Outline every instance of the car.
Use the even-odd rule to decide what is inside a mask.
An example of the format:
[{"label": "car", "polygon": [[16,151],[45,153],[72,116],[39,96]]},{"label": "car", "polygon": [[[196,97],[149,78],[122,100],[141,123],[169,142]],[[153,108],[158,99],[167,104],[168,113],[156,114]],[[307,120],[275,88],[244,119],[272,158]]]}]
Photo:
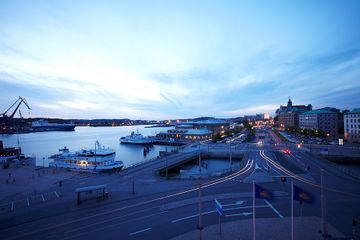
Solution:
[{"label": "car", "polygon": [[292,152],[288,149],[284,149],[281,151],[285,154],[290,155],[291,153]]}]

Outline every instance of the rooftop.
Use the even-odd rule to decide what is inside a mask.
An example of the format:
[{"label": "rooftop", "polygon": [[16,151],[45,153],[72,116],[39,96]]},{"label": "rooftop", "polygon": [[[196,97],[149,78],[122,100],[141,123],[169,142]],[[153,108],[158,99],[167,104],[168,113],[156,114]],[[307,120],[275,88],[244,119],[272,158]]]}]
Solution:
[{"label": "rooftop", "polygon": [[345,114],[359,114],[360,112],[360,108],[356,108],[351,111]]},{"label": "rooftop", "polygon": [[210,119],[206,120],[196,121],[191,121],[184,123],[181,124],[199,124],[197,125],[204,124],[210,124],[208,125],[215,124],[228,124],[228,122],[224,120],[220,119]]},{"label": "rooftop", "polygon": [[302,113],[304,114],[337,114],[337,112],[327,110],[323,109],[315,109],[317,110],[313,110]]},{"label": "rooftop", "polygon": [[207,129],[203,128],[201,129],[175,129],[169,130],[166,132],[161,132],[161,134],[176,134],[176,132],[177,130],[179,131],[178,134],[184,134],[193,135],[197,135],[212,134],[212,131],[211,131]]}]

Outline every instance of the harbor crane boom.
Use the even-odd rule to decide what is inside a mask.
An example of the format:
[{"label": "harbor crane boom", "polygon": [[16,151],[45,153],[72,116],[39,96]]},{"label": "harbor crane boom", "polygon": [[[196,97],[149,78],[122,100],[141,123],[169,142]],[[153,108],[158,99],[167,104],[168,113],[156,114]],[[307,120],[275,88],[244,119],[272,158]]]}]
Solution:
[{"label": "harbor crane boom", "polygon": [[[31,110],[31,109],[28,104],[26,100],[24,99],[26,98],[23,98],[19,96],[19,97],[5,112],[1,114],[1,116],[11,118],[9,119],[13,118],[19,108],[22,102],[23,103],[24,103],[29,110]],[[17,105],[14,111],[8,116],[6,115],[11,108],[16,105],[17,103]]]}]

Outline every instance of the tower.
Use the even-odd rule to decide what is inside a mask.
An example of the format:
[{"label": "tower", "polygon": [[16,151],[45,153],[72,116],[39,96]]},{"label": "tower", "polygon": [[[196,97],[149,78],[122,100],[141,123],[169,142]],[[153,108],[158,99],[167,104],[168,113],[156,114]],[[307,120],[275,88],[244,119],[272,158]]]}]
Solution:
[{"label": "tower", "polygon": [[287,107],[290,108],[292,107],[292,102],[290,96],[287,104]]}]

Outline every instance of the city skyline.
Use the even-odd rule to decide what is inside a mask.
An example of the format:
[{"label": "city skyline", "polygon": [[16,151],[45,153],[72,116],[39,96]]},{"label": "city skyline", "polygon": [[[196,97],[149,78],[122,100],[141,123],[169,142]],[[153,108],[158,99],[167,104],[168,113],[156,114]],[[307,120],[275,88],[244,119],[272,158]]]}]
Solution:
[{"label": "city skyline", "polygon": [[294,104],[312,104],[315,109],[328,106],[351,110],[360,106],[360,40],[359,17],[360,3],[353,1],[346,2],[304,1],[293,4],[283,1],[269,3],[260,1],[242,2],[229,1],[221,3],[211,1],[187,2],[143,1],[125,2],[109,1],[105,4],[99,1],[80,2],[2,1],[0,5],[0,112],[4,111],[20,96],[26,98],[33,110],[29,113],[23,113],[24,117],[101,118],[164,119],[188,118],[201,116],[218,117],[232,117],[267,112],[273,114],[280,105],[285,105],[290,95]]}]

